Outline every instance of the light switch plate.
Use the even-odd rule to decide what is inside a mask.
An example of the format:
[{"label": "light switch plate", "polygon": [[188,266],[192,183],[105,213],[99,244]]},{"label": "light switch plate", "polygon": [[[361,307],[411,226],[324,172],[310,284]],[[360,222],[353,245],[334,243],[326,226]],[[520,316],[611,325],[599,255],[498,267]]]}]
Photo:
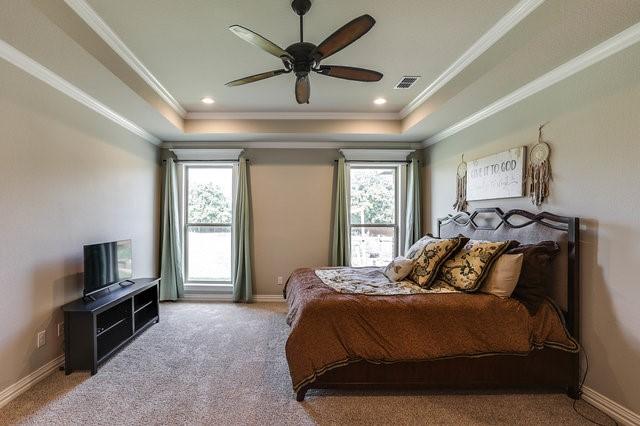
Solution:
[{"label": "light switch plate", "polygon": [[44,330],[37,333],[37,348],[39,348],[45,345],[46,343],[46,330]]}]

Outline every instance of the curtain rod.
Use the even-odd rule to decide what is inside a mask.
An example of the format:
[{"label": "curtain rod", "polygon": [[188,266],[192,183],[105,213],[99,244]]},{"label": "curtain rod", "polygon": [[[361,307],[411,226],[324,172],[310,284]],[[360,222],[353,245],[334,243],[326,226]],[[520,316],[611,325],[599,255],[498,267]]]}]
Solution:
[{"label": "curtain rod", "polygon": [[[411,163],[411,160],[345,160],[345,163],[393,163],[397,164],[400,163],[404,163],[408,164]],[[338,160],[334,160],[334,162],[338,162]]]},{"label": "curtain rod", "polygon": [[[203,162],[210,163],[219,162],[223,162],[228,163],[233,162],[237,162],[240,160],[237,159],[233,160],[174,160],[174,163],[184,163]],[[163,158],[162,162],[166,162],[168,160]],[[246,162],[250,162],[250,160],[246,158]]]}]

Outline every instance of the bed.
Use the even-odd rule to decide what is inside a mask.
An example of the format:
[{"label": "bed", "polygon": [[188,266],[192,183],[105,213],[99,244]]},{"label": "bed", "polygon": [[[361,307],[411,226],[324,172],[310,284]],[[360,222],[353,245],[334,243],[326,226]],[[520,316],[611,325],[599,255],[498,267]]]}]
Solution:
[{"label": "bed", "polygon": [[289,306],[287,321],[292,328],[285,348],[296,399],[301,402],[309,389],[372,389],[379,388],[414,389],[520,389],[565,392],[572,398],[578,398],[579,378],[579,304],[578,246],[579,218],[559,216],[544,212],[536,214],[521,210],[512,210],[505,213],[500,208],[482,208],[470,213],[463,212],[438,220],[438,236],[445,238],[461,234],[472,239],[498,241],[511,239],[527,244],[550,240],[559,243],[560,253],[554,260],[553,277],[547,288],[548,302],[533,316],[516,300],[476,294],[410,294],[383,296],[342,293],[324,284],[313,269],[305,268],[294,271],[283,290]]}]

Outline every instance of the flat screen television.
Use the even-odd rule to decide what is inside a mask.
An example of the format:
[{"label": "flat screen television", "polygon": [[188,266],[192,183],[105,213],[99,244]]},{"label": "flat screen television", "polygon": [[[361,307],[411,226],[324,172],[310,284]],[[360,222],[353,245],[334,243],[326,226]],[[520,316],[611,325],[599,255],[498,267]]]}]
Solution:
[{"label": "flat screen television", "polygon": [[131,240],[122,240],[84,246],[84,295],[86,296],[101,290],[111,285],[123,282],[132,278],[132,247]]}]

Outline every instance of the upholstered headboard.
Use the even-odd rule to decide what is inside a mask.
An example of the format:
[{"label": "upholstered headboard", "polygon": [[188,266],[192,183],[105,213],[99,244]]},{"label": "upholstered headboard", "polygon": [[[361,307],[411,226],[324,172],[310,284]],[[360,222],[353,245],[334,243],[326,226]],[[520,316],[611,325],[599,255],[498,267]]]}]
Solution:
[{"label": "upholstered headboard", "polygon": [[462,234],[470,238],[491,241],[516,240],[523,244],[530,244],[548,240],[555,241],[560,245],[561,251],[554,261],[554,277],[547,290],[548,294],[562,309],[566,319],[568,328],[574,338],[578,339],[579,335],[579,219],[574,217],[564,217],[545,212],[539,213],[533,213],[522,210],[512,210],[505,213],[499,208],[480,208],[471,213],[463,212],[443,218],[438,220],[438,232],[440,237],[450,237]]}]

